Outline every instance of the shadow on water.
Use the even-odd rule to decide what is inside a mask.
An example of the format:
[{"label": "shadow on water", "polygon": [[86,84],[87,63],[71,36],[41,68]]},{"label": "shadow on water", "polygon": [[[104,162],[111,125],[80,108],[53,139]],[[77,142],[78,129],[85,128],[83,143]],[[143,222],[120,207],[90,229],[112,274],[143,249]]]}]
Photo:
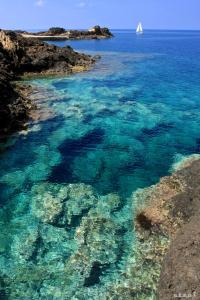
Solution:
[{"label": "shadow on water", "polygon": [[[49,181],[53,182],[62,183],[73,182],[73,178],[72,173],[71,166],[75,158],[95,149],[98,145],[102,143],[105,134],[104,130],[100,128],[96,128],[80,138],[75,140],[73,139],[68,139],[63,142],[59,147],[58,149],[60,152],[62,156],[62,161],[60,164],[53,168],[52,173],[49,178]],[[87,171],[87,165],[86,167],[86,173]]]},{"label": "shadow on water", "polygon": [[103,271],[104,272],[109,268],[109,264],[101,264],[98,262],[94,262],[92,268],[90,272],[89,277],[85,278],[84,287],[91,287],[95,285],[100,283],[100,276],[103,275]]},{"label": "shadow on water", "polygon": [[172,123],[160,123],[158,124],[154,127],[150,129],[146,128],[142,129],[141,140],[146,140],[146,138],[154,136],[157,136],[166,132],[166,133],[170,131],[170,130],[175,128],[175,125]]}]

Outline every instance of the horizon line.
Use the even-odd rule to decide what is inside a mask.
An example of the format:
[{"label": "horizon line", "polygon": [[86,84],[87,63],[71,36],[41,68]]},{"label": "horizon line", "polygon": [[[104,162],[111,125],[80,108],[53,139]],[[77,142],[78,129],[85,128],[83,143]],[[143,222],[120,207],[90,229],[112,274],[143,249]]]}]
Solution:
[{"label": "horizon line", "polygon": [[[88,30],[88,28],[73,28],[58,26],[51,26],[51,27],[45,28],[10,28],[6,28],[0,27],[0,29],[5,30],[47,30],[52,27],[58,27],[65,28],[63,29],[70,30]],[[198,28],[194,29],[190,28],[183,28],[179,29],[175,28],[171,29],[167,28],[146,28],[146,30],[144,26],[144,30],[146,31],[150,30],[151,31],[155,30],[153,31],[200,31],[200,27],[198,30]],[[137,29],[135,28],[113,28],[107,27],[111,30],[132,30],[130,31]]]}]

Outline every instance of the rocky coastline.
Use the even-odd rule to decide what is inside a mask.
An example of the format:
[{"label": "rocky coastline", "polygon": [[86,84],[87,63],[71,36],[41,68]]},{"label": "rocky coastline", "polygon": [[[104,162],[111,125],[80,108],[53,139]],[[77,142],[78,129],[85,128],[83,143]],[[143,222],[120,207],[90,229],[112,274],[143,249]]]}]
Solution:
[{"label": "rocky coastline", "polygon": [[88,30],[66,30],[63,28],[57,27],[53,27],[46,31],[33,33],[28,32],[24,31],[20,32],[25,38],[37,38],[43,40],[72,40],[93,39],[104,39],[113,37],[113,35],[108,28],[101,28],[101,27],[97,25]]},{"label": "rocky coastline", "polygon": [[96,60],[94,57],[76,52],[69,46],[61,48],[48,44],[37,39],[25,38],[20,34],[13,31],[0,30],[0,134],[1,138],[12,132],[24,127],[25,121],[28,119],[30,110],[34,108],[34,104],[30,101],[29,96],[31,91],[31,87],[26,85],[14,83],[15,81],[27,76],[51,76],[67,74],[78,72],[90,69]]},{"label": "rocky coastline", "polygon": [[[91,186],[83,184],[58,184],[46,182],[41,182],[34,185],[26,196],[22,192],[0,211],[1,220],[5,220],[5,217],[12,206],[12,212],[9,219],[9,226],[5,227],[0,221],[2,238],[0,261],[0,296],[4,299],[44,299],[48,298],[57,299],[109,299],[138,300],[147,299],[170,300],[176,298],[195,297],[199,300],[199,276],[200,264],[199,255],[200,233],[200,221],[199,180],[200,160],[199,156],[192,156],[178,165],[172,175],[162,178],[158,184],[145,189],[136,190],[130,198],[124,211],[120,209],[122,199],[117,194],[99,195]],[[130,238],[128,230],[130,221],[133,225],[132,229],[135,233],[134,239]],[[127,210],[132,209],[132,218],[127,220]],[[7,249],[6,244],[12,240],[11,246]],[[110,275],[115,274],[116,278]]]},{"label": "rocky coastline", "polygon": [[[157,286],[157,300],[170,300],[176,298],[182,299],[196,297],[199,299],[200,291],[200,256],[199,252],[200,240],[200,189],[199,185],[200,169],[200,160],[199,155],[193,155],[175,167],[175,171],[171,176],[165,177],[155,186],[140,191],[135,195],[136,203],[140,203],[135,219],[135,224],[139,246],[144,243],[151,245],[149,250],[145,255],[150,256],[151,263],[161,265],[161,274],[154,279]],[[163,241],[162,246],[158,248],[157,240]]]},{"label": "rocky coastline", "polygon": [[[54,294],[56,299],[65,299],[69,294],[68,285],[71,284],[71,300],[74,292],[79,300],[87,289],[89,299],[97,299],[91,281],[98,283],[99,278],[94,280],[94,272],[101,274],[108,266],[117,264],[120,255],[117,251],[122,245],[121,236],[126,228],[125,222],[120,223],[117,218],[112,217],[113,212],[120,210],[120,199],[118,195],[112,194],[105,196],[100,196],[89,186],[83,184],[73,185],[54,185],[48,184],[34,186],[25,201],[30,205],[28,212],[23,212],[19,221],[18,211],[14,211],[12,221],[16,229],[20,223],[22,230],[14,233],[14,240],[8,256],[1,257],[0,288],[0,295],[6,299],[6,292],[13,299],[28,299],[34,295],[34,299],[40,299],[49,293],[49,297]],[[200,257],[199,253],[200,239],[200,193],[199,180],[200,160],[199,156],[193,156],[175,166],[173,174],[161,179],[157,185],[135,192],[130,199],[133,206],[133,217],[132,221],[136,234],[136,239],[131,246],[132,250],[128,256],[126,265],[121,273],[122,278],[111,285],[106,286],[103,299],[151,299],[157,293],[157,300],[168,300],[176,298],[198,298],[200,294]],[[21,34],[10,31],[0,31],[0,136],[2,137],[23,127],[34,105],[30,100],[31,87],[23,84],[18,85],[15,81],[25,76],[51,76],[87,70],[95,63],[95,58],[75,52],[69,47],[60,48],[42,42],[35,38],[24,38]],[[76,250],[75,255],[67,242],[71,240]],[[79,275],[79,290],[76,285],[77,271]],[[27,218],[27,227],[22,224]],[[82,219],[77,226],[77,218]],[[56,282],[53,286],[52,274]],[[76,230],[68,230],[74,226]],[[12,229],[9,236],[13,236]],[[7,292],[5,286],[9,287]],[[30,199],[34,200],[29,204]]]}]

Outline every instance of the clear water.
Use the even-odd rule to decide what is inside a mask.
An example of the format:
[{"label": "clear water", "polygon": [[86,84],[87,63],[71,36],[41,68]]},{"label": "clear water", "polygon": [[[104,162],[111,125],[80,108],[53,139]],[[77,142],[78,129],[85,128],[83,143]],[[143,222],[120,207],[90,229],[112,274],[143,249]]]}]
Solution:
[{"label": "clear water", "polygon": [[[133,213],[131,195],[136,189],[146,187],[157,182],[161,176],[167,175],[173,162],[182,156],[200,152],[200,113],[199,109],[200,97],[199,77],[200,73],[200,31],[146,31],[144,35],[137,37],[133,31],[117,30],[113,39],[104,40],[55,42],[60,46],[69,45],[78,50],[101,55],[101,59],[91,71],[63,78],[34,80],[30,82],[39,90],[33,96],[38,102],[41,120],[29,123],[29,131],[11,138],[6,144],[1,146],[0,163],[1,172],[0,179],[1,219],[0,223],[2,239],[0,263],[3,271],[0,277],[11,278],[13,273],[22,266],[30,271],[29,263],[32,257],[18,265],[19,256],[15,253],[26,250],[19,249],[19,240],[29,232],[35,248],[41,248],[33,237],[43,225],[54,231],[51,235],[56,235],[58,229],[66,234],[66,228],[58,224],[52,227],[52,222],[44,221],[42,214],[33,214],[35,197],[44,197],[49,191],[56,199],[60,190],[72,183],[77,184],[83,183],[91,186],[95,191],[90,193],[99,195],[88,204],[86,187],[72,185],[75,195],[83,194],[82,205],[79,201],[79,212],[75,209],[77,198],[71,198],[72,214],[77,218],[73,226],[68,219],[67,230],[68,250],[59,240],[62,256],[67,264],[79,248],[77,244],[75,230],[82,229],[85,223],[96,215],[106,215],[104,205],[108,205],[109,219],[112,223],[114,232],[111,236],[102,233],[102,244],[107,239],[116,240],[111,261],[102,259],[105,270],[100,270],[99,266],[101,259],[96,257],[109,249],[110,245],[107,245],[97,253],[91,249],[96,236],[88,242],[90,249],[90,272],[94,266],[94,261],[98,261],[96,268],[96,276],[90,276],[92,291],[87,285],[82,284],[77,271],[75,275],[76,287],[70,280],[66,283],[69,293],[62,291],[64,296],[48,298],[47,294],[50,289],[47,283],[45,287],[43,278],[39,284],[41,296],[36,293],[33,299],[71,299],[77,289],[82,296],[73,299],[100,299],[100,293],[104,293],[107,285],[116,280],[120,280],[121,272],[125,269],[124,264],[134,243],[134,232],[132,226]],[[121,197],[115,211],[105,202],[108,193],[116,193]],[[57,250],[48,244],[48,257],[55,255]],[[62,279],[56,277],[52,281],[59,286]],[[10,271],[4,269],[9,260]],[[37,269],[35,262],[31,261],[31,266]],[[43,264],[45,257],[37,258]],[[105,224],[105,220],[101,219],[102,224],[108,229]],[[11,290],[15,289],[8,280]],[[31,287],[31,296],[35,288]],[[19,299],[30,299],[24,298],[20,294]],[[91,233],[89,224],[87,230]],[[11,299],[18,299],[16,295]],[[99,225],[94,222],[94,227]],[[46,273],[50,272],[50,266]],[[19,279],[15,285],[19,284]]]}]

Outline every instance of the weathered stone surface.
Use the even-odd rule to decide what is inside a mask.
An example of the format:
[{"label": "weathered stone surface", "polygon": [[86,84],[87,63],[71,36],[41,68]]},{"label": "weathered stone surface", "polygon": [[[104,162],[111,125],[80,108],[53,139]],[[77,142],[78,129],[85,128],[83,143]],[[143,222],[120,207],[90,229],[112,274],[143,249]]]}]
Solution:
[{"label": "weathered stone surface", "polygon": [[40,75],[44,76],[49,75],[68,74],[74,72],[86,70],[95,62],[95,59],[88,55],[75,52],[71,47],[66,47],[60,48],[43,42],[36,39],[24,38],[15,32],[0,30],[0,137],[5,136],[9,132],[17,130],[23,126],[25,120],[28,118],[29,112],[33,107],[27,96],[30,91],[30,87],[26,88],[16,88],[16,85],[11,82],[23,75],[29,76]]},{"label": "weathered stone surface", "polygon": [[169,251],[164,261],[161,276],[159,290],[159,295],[158,299],[163,300],[168,300],[179,297],[180,299],[186,298],[190,298],[199,299],[200,295],[200,250],[200,226],[199,215],[192,218],[192,219],[188,224],[184,225],[172,243]]},{"label": "weathered stone surface", "polygon": [[[198,300],[200,296],[200,254],[199,250],[200,244],[200,188],[199,184],[200,178],[200,159],[194,155],[180,165],[171,176],[163,178],[157,185],[140,191],[136,198],[138,203],[142,203],[135,218],[135,224],[138,236],[140,241],[151,242],[151,249],[154,249],[152,258],[155,259],[158,254],[160,257],[159,261],[162,266],[159,285],[158,284],[157,300],[171,300],[177,297],[181,299],[196,297]],[[161,240],[164,236],[169,242],[169,247],[167,244],[163,250],[159,252],[156,249],[156,239]]]},{"label": "weathered stone surface", "polygon": [[196,160],[185,168],[176,173],[183,178],[185,182],[185,187],[183,193],[178,194],[174,199],[171,211],[171,216],[174,218],[181,217],[183,221],[183,224],[181,228],[174,237],[166,257],[163,263],[158,294],[158,300],[169,300],[178,297],[182,299],[189,298],[199,299],[200,295],[200,238],[200,188],[199,184],[200,178],[200,160]]}]

